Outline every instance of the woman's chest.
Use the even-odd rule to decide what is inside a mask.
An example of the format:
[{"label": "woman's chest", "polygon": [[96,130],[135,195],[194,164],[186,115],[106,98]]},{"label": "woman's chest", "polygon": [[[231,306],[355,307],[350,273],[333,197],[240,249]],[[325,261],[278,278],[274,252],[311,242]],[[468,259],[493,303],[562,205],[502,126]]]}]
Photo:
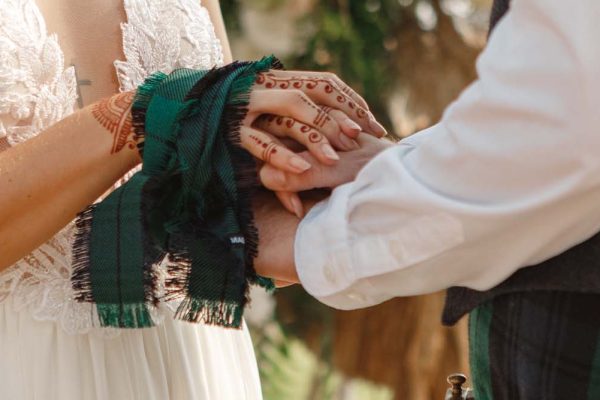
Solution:
[{"label": "woman's chest", "polygon": [[208,14],[197,0],[38,0],[36,2],[49,33],[56,33],[64,59],[64,67],[73,66],[76,74],[79,105],[87,105],[99,99],[113,94],[120,89],[131,90],[150,74],[157,71],[169,72],[176,67],[207,68],[222,62],[221,50]]},{"label": "woman's chest", "polygon": [[123,59],[122,36],[120,24],[126,20],[126,16],[123,0],[37,0],[36,2],[49,34],[56,34],[60,48],[64,56],[64,67],[74,66],[77,82],[80,105],[86,105],[116,92],[119,86],[113,64],[115,60]]}]

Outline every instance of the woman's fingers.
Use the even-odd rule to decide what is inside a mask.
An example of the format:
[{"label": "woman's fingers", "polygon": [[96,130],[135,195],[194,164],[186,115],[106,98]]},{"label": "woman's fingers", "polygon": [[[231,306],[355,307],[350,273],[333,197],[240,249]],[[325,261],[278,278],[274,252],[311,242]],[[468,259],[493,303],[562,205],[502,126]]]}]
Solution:
[{"label": "woman's fingers", "polygon": [[357,139],[361,147],[354,151],[340,153],[340,160],[334,165],[325,165],[319,162],[308,152],[296,153],[308,162],[312,164],[311,168],[300,174],[290,174],[265,164],[260,170],[259,175],[262,185],[273,191],[290,192],[298,192],[315,189],[326,188],[333,188],[353,180],[363,166],[378,154],[394,144],[386,139],[379,139],[367,134],[361,134]]},{"label": "woman's fingers", "polygon": [[343,132],[352,137],[357,137],[361,129],[378,137],[382,137],[387,133],[384,127],[378,123],[368,109],[361,105],[365,101],[363,100],[360,104],[340,87],[336,80],[327,74],[324,78],[323,73],[319,76],[301,74],[295,76],[288,71],[282,71],[286,73],[280,73],[280,71],[273,71],[258,77],[256,84],[260,87],[273,90],[299,90],[305,93],[310,99],[319,104],[343,111],[343,112],[350,117],[339,125],[345,128]]},{"label": "woman's fingers", "polygon": [[331,172],[338,171],[338,167],[334,170],[329,168],[336,168],[320,164],[309,152],[297,153],[313,165],[310,169],[300,174],[288,174],[269,165],[265,165],[260,169],[259,176],[262,185],[268,189],[276,192],[286,209],[290,210],[286,204],[288,200],[284,194],[283,201],[280,192],[298,192],[321,188],[329,188],[335,186],[336,180],[336,176]]},{"label": "woman's fingers", "polygon": [[249,152],[257,158],[281,170],[295,174],[303,173],[311,168],[311,164],[296,154],[281,145],[278,140],[265,133],[253,128],[246,126],[242,126],[240,130],[240,137],[242,146]]},{"label": "woman's fingers", "polygon": [[325,136],[312,127],[289,117],[285,117],[265,114],[255,122],[254,126],[261,130],[281,138],[292,138],[301,144],[322,163],[331,165],[340,159]]},{"label": "woman's fingers", "polygon": [[315,104],[305,93],[300,90],[293,89],[289,90],[279,89],[271,90],[255,90],[251,92],[250,109],[246,118],[253,122],[259,115],[266,114],[273,114],[290,117],[295,120],[310,126],[326,137],[331,144],[337,148],[348,151],[355,149],[346,145],[341,137],[344,135],[338,123],[333,118],[329,116],[328,112]]},{"label": "woman's fingers", "polygon": [[[348,116],[343,112],[335,109],[331,109],[330,107],[326,106],[322,106],[328,113],[330,117],[337,121],[340,126],[343,126],[344,121],[348,120]],[[356,138],[358,135],[355,134],[355,132],[349,132],[344,130],[345,135],[340,136],[340,141],[344,142],[347,147],[352,149],[356,149],[360,147],[358,143],[352,138]]]},{"label": "woman's fingers", "polygon": [[279,191],[275,193],[277,197],[282,204],[290,213],[295,214],[298,218],[302,218],[304,215],[304,208],[298,194],[294,192]]},{"label": "woman's fingers", "polygon": [[368,104],[364,99],[342,80],[333,73],[328,72],[310,71],[296,71],[276,70],[268,71],[274,74],[274,76],[284,77],[288,77],[288,78],[301,76],[313,78],[323,78],[330,79],[334,83],[347,95],[352,99],[361,107],[367,110],[369,110]]}]

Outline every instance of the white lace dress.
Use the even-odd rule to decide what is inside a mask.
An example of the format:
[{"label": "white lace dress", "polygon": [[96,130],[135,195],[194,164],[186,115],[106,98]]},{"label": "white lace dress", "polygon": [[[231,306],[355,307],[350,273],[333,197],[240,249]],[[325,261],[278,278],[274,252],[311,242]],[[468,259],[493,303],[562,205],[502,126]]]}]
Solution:
[{"label": "white lace dress", "polygon": [[[115,330],[96,328],[92,307],[74,302],[70,282],[70,252],[73,228],[70,224],[49,241],[0,274],[0,400],[38,399],[75,400],[95,399],[128,400],[204,399],[227,400],[261,399],[260,384],[251,342],[246,328],[240,331],[174,321],[167,315],[173,308],[163,304],[154,316],[160,323],[157,327],[139,330]],[[47,33],[44,20],[34,0],[0,0],[0,151],[8,145],[17,146],[73,112],[77,97],[75,74],[72,67],[65,69],[63,56],[57,37]],[[122,91],[132,90],[154,71],[169,72],[176,67],[209,68],[222,62],[222,53],[207,12],[197,0],[123,0],[128,22],[122,24],[124,61],[115,61],[116,72]]]}]

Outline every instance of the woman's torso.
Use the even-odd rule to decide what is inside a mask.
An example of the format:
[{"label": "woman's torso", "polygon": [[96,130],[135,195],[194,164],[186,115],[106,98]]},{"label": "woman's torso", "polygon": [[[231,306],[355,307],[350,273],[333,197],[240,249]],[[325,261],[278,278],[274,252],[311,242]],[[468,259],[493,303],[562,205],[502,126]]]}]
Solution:
[{"label": "woman's torso", "polygon": [[[222,50],[216,37],[207,10],[200,6],[200,0],[91,0],[83,2],[76,0],[0,0],[0,119],[0,151],[8,145],[18,145],[79,108],[121,91],[133,90],[150,74],[159,70],[167,73],[176,67],[207,68],[222,63]],[[16,307],[30,311],[34,318],[56,320],[69,333],[83,333],[89,331],[93,323],[89,305],[74,303],[69,281],[70,273],[70,244],[73,226],[67,226],[64,230],[0,275],[0,302],[11,296]]]}]

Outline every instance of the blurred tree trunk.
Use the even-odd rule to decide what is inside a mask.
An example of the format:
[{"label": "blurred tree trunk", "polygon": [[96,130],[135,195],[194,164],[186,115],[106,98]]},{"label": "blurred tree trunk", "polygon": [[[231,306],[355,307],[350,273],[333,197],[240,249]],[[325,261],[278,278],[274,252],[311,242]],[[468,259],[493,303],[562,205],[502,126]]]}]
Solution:
[{"label": "blurred tree trunk", "polygon": [[397,49],[394,53],[398,76],[395,81],[401,82],[398,92],[407,97],[405,110],[390,109],[391,117],[398,132],[403,137],[426,128],[439,120],[448,104],[455,99],[464,88],[475,79],[475,60],[481,49],[468,45],[455,27],[453,19],[442,11],[438,1],[432,1],[438,20],[435,30],[428,32],[420,29],[416,17],[408,18],[394,37],[398,37]]},{"label": "blurred tree trunk", "polygon": [[442,400],[447,387],[446,380],[447,375],[456,372],[468,373],[468,349],[466,337],[467,328],[466,319],[453,328],[441,327],[440,318],[444,297],[443,292],[430,295],[406,298],[398,298],[372,308],[352,311],[338,311],[335,316],[334,363],[341,371],[351,377],[358,377],[389,386],[395,391],[395,398],[399,400]]}]

